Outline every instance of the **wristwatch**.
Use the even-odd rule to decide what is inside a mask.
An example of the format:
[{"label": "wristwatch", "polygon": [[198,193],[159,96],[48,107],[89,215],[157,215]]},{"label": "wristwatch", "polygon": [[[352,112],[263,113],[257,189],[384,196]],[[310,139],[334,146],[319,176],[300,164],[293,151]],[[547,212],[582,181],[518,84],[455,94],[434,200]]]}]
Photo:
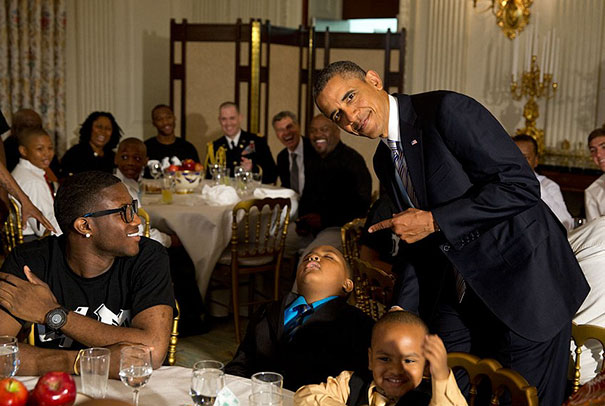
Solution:
[{"label": "wristwatch", "polygon": [[60,330],[67,322],[67,315],[69,310],[64,307],[59,307],[49,311],[45,316],[45,326],[50,329],[56,331]]}]

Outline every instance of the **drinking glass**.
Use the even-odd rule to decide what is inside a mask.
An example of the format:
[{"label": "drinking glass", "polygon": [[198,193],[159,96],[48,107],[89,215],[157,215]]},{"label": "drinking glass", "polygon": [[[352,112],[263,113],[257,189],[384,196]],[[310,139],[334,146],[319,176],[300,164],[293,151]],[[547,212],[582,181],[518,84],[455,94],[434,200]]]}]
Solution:
[{"label": "drinking glass", "polygon": [[20,364],[18,343],[16,337],[3,335],[4,336],[0,336],[0,378],[6,378],[13,377],[16,373]]},{"label": "drinking glass", "polygon": [[152,373],[151,352],[149,347],[137,345],[125,347],[121,350],[119,377],[124,384],[133,388],[133,400],[134,406],[138,406],[139,389],[148,383]]},{"label": "drinking glass", "polygon": [[252,393],[249,397],[249,402],[250,406],[283,406],[283,394],[279,393],[271,392],[259,392],[257,393]]},{"label": "drinking glass", "polygon": [[252,394],[263,392],[279,393],[280,394],[282,393],[283,383],[283,377],[281,374],[273,372],[259,372],[252,375],[251,379],[252,387]]},{"label": "drinking glass", "polygon": [[93,348],[84,349],[80,359],[80,373],[83,393],[97,399],[105,398],[107,389],[108,377],[110,362],[110,350],[106,348]]},{"label": "drinking glass", "polygon": [[196,406],[200,406],[213,405],[219,392],[224,386],[224,378],[223,365],[221,362],[209,360],[204,360],[194,363],[190,391],[190,395]]},{"label": "drinking glass", "polygon": [[171,204],[173,201],[173,195],[174,187],[175,180],[173,175],[166,174],[162,180],[162,187],[161,191],[162,195],[162,202],[166,204]]}]

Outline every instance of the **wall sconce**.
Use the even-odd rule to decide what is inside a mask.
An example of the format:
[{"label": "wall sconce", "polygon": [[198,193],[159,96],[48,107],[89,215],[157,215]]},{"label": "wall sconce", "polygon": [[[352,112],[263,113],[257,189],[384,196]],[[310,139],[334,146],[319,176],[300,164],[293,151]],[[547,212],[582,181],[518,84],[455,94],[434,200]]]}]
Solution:
[{"label": "wall sconce", "polygon": [[[530,16],[530,8],[534,0],[491,0],[491,8],[493,13],[496,17],[497,24],[508,38],[512,40],[520,33],[529,22]],[[473,0],[473,7],[476,7],[478,0]]]}]

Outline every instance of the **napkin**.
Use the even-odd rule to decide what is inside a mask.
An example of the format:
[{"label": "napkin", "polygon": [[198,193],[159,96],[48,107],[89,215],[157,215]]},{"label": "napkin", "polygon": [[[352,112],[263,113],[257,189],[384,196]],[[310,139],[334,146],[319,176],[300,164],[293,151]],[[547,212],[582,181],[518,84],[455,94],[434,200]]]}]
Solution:
[{"label": "napkin", "polygon": [[293,198],[297,195],[295,191],[291,189],[283,188],[276,189],[274,188],[267,188],[259,187],[254,190],[254,197],[258,199],[269,198]]},{"label": "napkin", "polygon": [[214,206],[227,205],[234,204],[240,201],[240,199],[236,191],[233,187],[224,185],[211,186],[205,185],[202,190],[202,199],[206,201],[209,205]]},{"label": "napkin", "polygon": [[237,406],[240,404],[239,400],[229,388],[226,386],[218,392],[218,393],[214,403],[215,406]]}]

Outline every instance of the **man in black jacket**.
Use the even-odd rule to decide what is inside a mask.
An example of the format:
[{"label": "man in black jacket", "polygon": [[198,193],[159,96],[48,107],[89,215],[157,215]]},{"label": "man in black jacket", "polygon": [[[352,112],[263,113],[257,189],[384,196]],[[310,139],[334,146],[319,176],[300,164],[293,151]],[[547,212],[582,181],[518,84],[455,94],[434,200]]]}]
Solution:
[{"label": "man in black jacket", "polygon": [[373,322],[371,318],[347,303],[347,298],[353,288],[351,271],[341,253],[332,246],[316,247],[304,258],[297,271],[298,295],[290,293],[279,302],[273,302],[260,309],[250,321],[245,337],[232,361],[225,366],[225,373],[248,377],[257,372],[264,371],[278,372],[284,376],[284,387],[293,391],[306,384],[315,384],[325,381],[328,376],[337,376],[342,370],[367,371],[368,352]]}]

